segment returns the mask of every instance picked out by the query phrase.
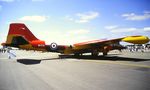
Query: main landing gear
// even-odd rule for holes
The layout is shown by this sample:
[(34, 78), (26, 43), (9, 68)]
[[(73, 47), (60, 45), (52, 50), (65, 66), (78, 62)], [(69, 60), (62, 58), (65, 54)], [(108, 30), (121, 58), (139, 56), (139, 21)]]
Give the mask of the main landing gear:
[(105, 56), (109, 53), (108, 52), (103, 51), (103, 56)]
[[(93, 50), (91, 54), (93, 56), (98, 56), (99, 55), (99, 51), (97, 50)], [(107, 52), (109, 51), (105, 50), (102, 52), (103, 56), (105, 56), (109, 53)]]
[(82, 56), (82, 53), (74, 53), (74, 56), (77, 57)]
[(97, 50), (93, 50), (91, 54), (93, 55), (91, 56), (98, 56), (99, 55), (99, 51)]

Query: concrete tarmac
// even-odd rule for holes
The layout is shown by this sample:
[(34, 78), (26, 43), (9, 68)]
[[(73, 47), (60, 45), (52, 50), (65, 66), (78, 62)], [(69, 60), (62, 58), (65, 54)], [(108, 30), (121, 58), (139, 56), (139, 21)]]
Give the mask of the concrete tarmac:
[(113, 51), (115, 52), (110, 52), (110, 54), (106, 57), (102, 57), (101, 55), (98, 57), (92, 57), (87, 55), (82, 57), (77, 57), (79, 58), (72, 57), (60, 59), (58, 58), (58, 54), (52, 53), (46, 53), (30, 51), (18, 51), (16, 50), (15, 52), (17, 56), (11, 59), (8, 59), (8, 57), (6, 53), (0, 53), (0, 90), (150, 90), (150, 52), (140, 53), (142, 52), (136, 52), (132, 53), (127, 51), (119, 52)]

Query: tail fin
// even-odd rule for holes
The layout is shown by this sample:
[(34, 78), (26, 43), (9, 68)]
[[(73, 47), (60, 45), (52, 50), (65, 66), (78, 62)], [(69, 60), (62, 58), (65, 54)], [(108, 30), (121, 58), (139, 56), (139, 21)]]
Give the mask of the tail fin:
[(38, 40), (32, 33), (25, 25), (26, 24), (18, 23), (13, 23), (11, 24), (10, 25), (8, 35), (20, 35), (27, 39), (29, 41)]
[(18, 23), (12, 23), (11, 25), (10, 23), (9, 31), (7, 37), (6, 43), (4, 44), (8, 45), (11, 44), (12, 45), (16, 45), (21, 44), (19, 45), (23, 44), (27, 44), (32, 41), (36, 40), (40, 40), (36, 38), (32, 33), (25, 25), (26, 24)]

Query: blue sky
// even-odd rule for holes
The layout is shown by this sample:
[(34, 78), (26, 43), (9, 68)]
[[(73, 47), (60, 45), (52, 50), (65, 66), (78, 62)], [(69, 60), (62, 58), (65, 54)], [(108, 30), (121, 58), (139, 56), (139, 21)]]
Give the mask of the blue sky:
[(30, 30), (40, 39), (44, 40), (48, 43), (55, 42), (59, 44), (71, 44), (79, 42), (92, 40), (99, 39), (108, 39), (121, 37), (133, 35), (145, 35), (149, 37), (150, 37), (150, 1), (148, 0), (0, 0), (0, 42), (4, 42), (6, 38), (8, 32), (9, 24), (12, 23), (25, 23)]

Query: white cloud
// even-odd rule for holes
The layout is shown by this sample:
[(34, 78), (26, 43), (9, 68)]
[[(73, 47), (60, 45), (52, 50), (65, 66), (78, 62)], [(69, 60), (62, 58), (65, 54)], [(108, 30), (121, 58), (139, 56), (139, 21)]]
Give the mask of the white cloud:
[(150, 12), (146, 11), (146, 13), (145, 11), (143, 15), (137, 15), (134, 13), (127, 13), (122, 15), (122, 18), (123, 16), (126, 20), (130, 20), (137, 21), (150, 19)]
[(47, 21), (45, 20), (49, 17), (44, 16), (40, 16), (37, 15), (33, 16), (25, 16), (20, 18), (19, 20), (24, 21), (37, 22), (42, 22)]
[(115, 28), (117, 29), (112, 29), (111, 32), (114, 33), (129, 32), (132, 32), (137, 30), (137, 28)]
[(103, 27), (106, 29), (111, 31), (109, 32), (116, 33), (120, 33), (133, 32), (137, 31), (138, 32), (150, 31), (150, 27), (137, 28), (131, 27), (127, 28), (123, 28), (116, 25), (111, 25), (113, 26), (109, 26)]
[(132, 32), (137, 30), (137, 28), (122, 28), (116, 25), (112, 25), (110, 26), (105, 26), (104, 28), (108, 30), (110, 30), (110, 32), (115, 33), (130, 32)]
[[(68, 42), (64, 44), (73, 44), (79, 42), (85, 41), (89, 40), (89, 37), (87, 35), (89, 34), (90, 30), (82, 29), (77, 29), (75, 30), (68, 30), (65, 32), (63, 32), (62, 36), (63, 34), (63, 39), (66, 41)], [(60, 42), (61, 42), (61, 41), (60, 40)], [(63, 42), (62, 41), (62, 43), (63, 43)]]
[(106, 26), (103, 28), (108, 29), (114, 29), (118, 27), (117, 25), (112, 25), (110, 26)]
[(0, 1), (7, 2), (14, 2), (16, 0), (0, 0)]
[(150, 14), (150, 11), (144, 11), (144, 13), (149, 14)]
[(94, 19), (99, 16), (99, 13), (97, 12), (89, 12), (85, 13), (79, 13), (75, 15), (79, 17), (79, 20), (76, 20), (77, 23), (84, 23), (88, 22), (93, 19)]
[(67, 15), (66, 17), (65, 15), (65, 19), (69, 20), (70, 21), (74, 21), (74, 18), (69, 15)]
[(74, 17), (68, 16), (66, 16), (67, 19), (71, 21), (74, 21), (76, 23), (85, 23), (89, 22), (94, 19), (98, 17), (99, 15), (99, 13), (98, 12), (94, 12), (90, 11), (92, 12), (80, 13), (75, 14), (75, 16)]
[(146, 27), (142, 30), (146, 31), (150, 31), (150, 27)]
[[(51, 27), (46, 27), (46, 31), (45, 28), (41, 33), (41, 29), (37, 29), (39, 28), (35, 27), (36, 28), (34, 32), (35, 36), (38, 36), (36, 37), (42, 40), (45, 40), (46, 42), (46, 44), (51, 44), (49, 43), (56, 42), (58, 44), (71, 45), (75, 43), (81, 42), (84, 41), (91, 40), (89, 36), (86, 35), (89, 34), (90, 31), (85, 29), (68, 30), (63, 31), (59, 30), (57, 30), (49, 31), (52, 30)], [(33, 30), (32, 28), (31, 30)]]

